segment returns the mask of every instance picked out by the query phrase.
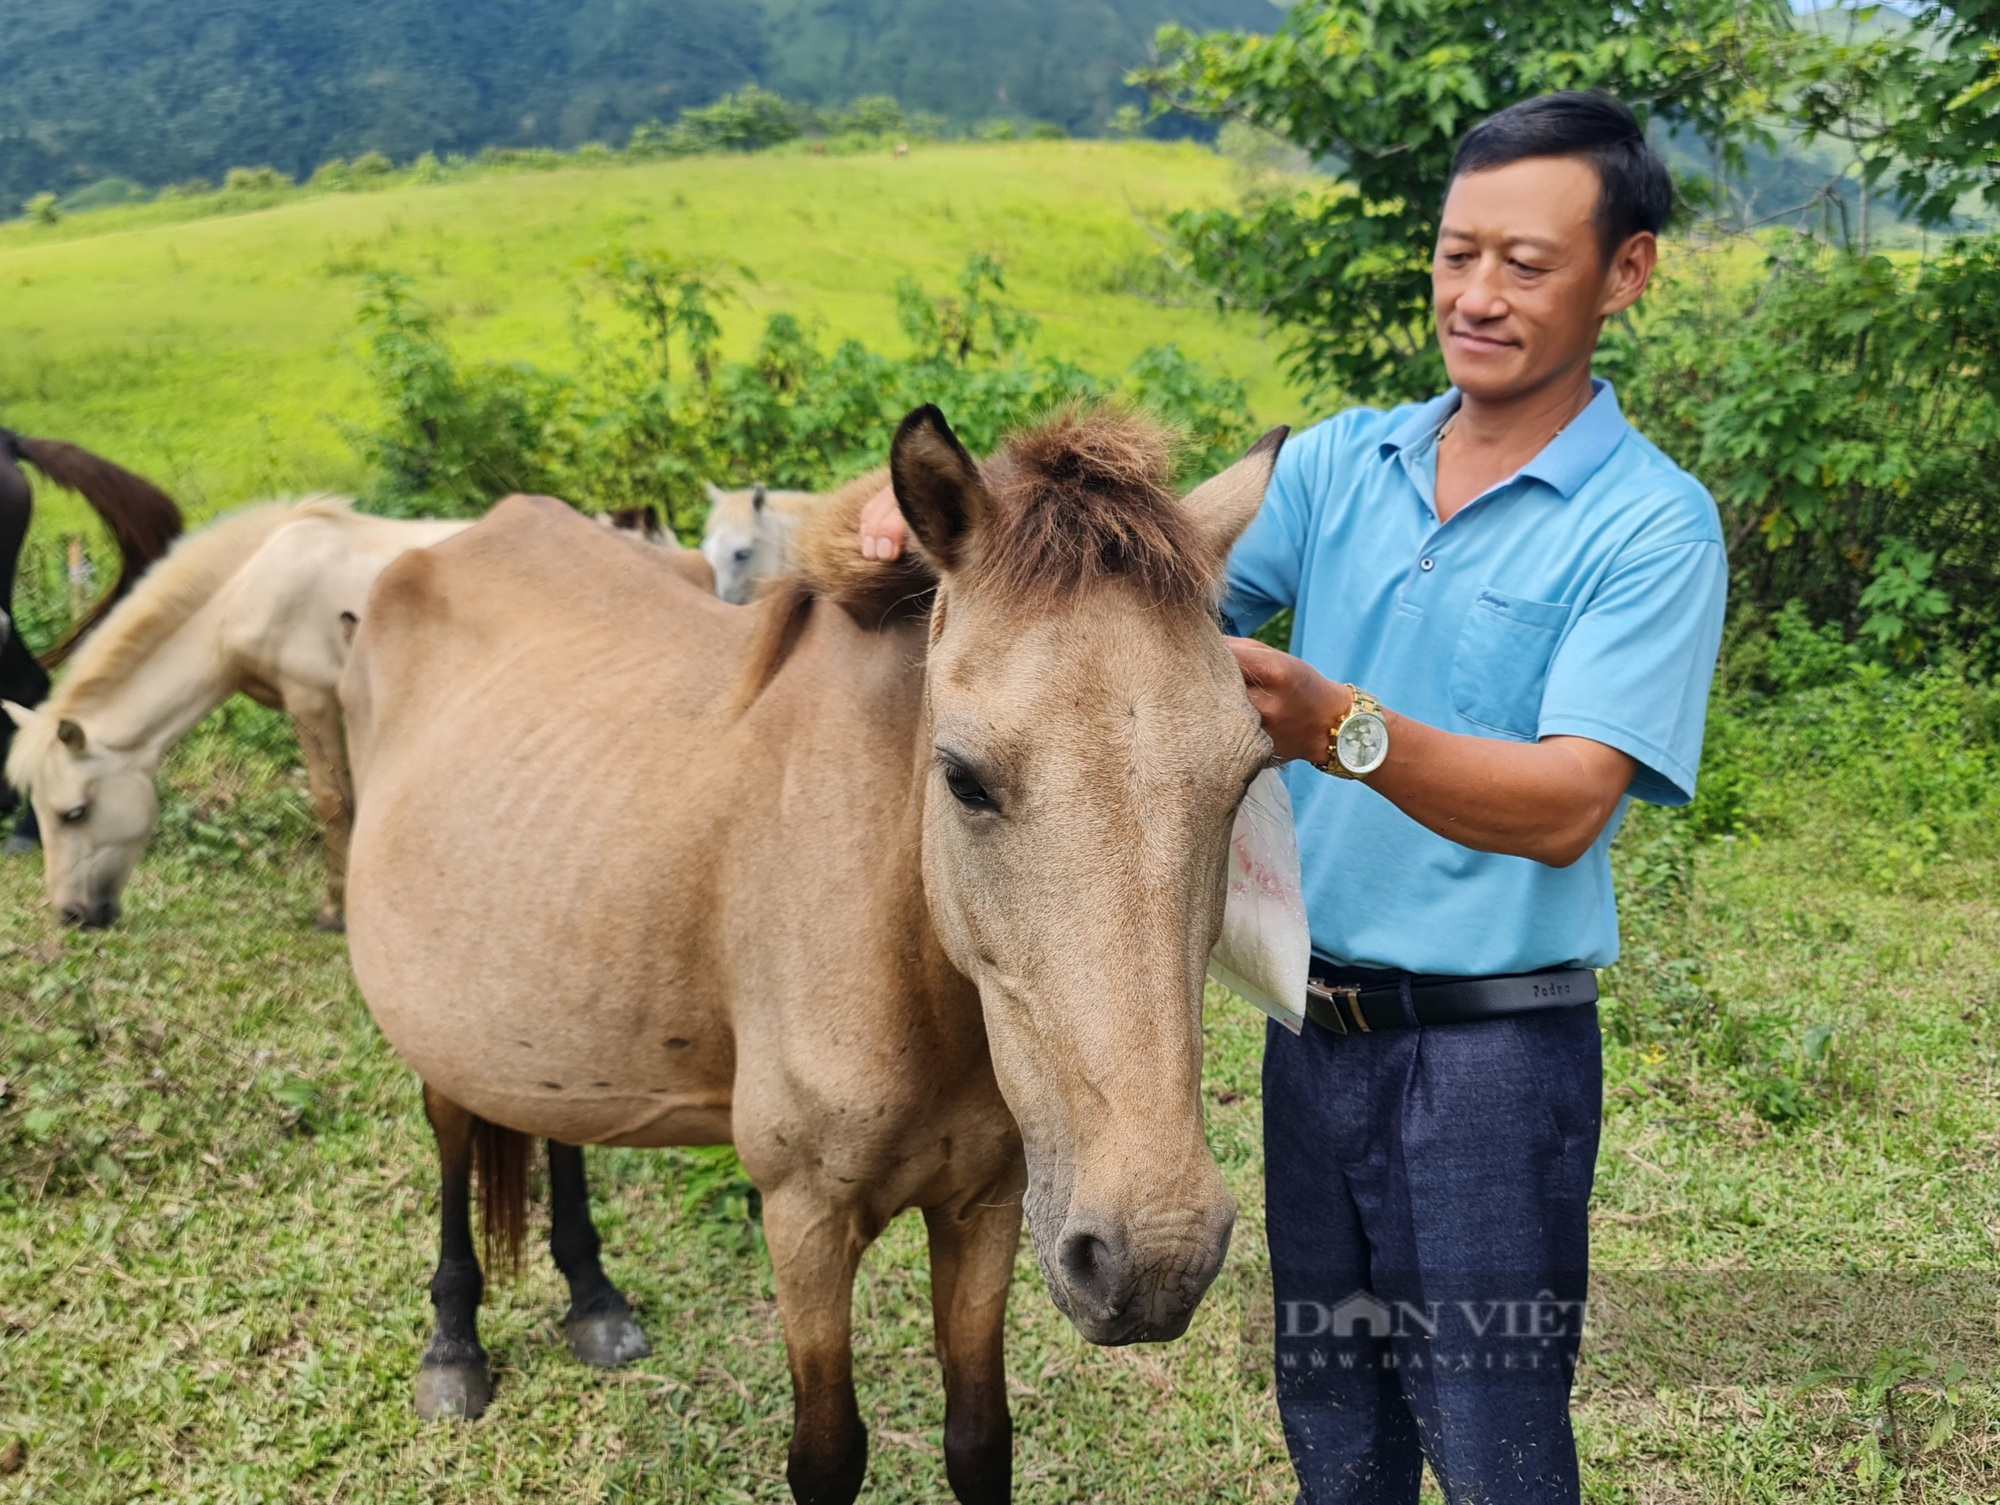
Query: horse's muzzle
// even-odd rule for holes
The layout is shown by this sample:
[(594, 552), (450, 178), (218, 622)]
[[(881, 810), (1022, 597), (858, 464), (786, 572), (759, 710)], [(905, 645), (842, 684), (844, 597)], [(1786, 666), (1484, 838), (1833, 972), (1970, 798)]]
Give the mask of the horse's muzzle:
[(115, 899), (101, 899), (84, 904), (72, 903), (63, 905), (59, 914), (63, 924), (88, 929), (106, 928), (116, 923), (122, 912), (119, 902)]
[(1103, 1346), (1172, 1340), (1182, 1335), (1227, 1255), (1235, 1208), (1226, 1200), (1200, 1225), (1182, 1230), (1166, 1245), (1137, 1250), (1118, 1224), (1083, 1213), (1073, 1215), (1059, 1237), (1051, 1275), (1058, 1303), (1086, 1341)]

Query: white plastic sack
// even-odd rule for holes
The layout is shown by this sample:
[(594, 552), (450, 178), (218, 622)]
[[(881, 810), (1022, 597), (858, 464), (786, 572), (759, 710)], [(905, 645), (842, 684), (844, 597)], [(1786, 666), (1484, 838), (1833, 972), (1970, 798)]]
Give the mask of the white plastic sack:
[(1237, 812), (1231, 841), (1223, 931), (1209, 958), (1208, 974), (1219, 984), (1242, 997), (1297, 1034), (1303, 1027), (1310, 953), (1310, 937), (1302, 891), (1300, 862), (1291, 801), (1277, 770), (1268, 768), (1252, 781)]

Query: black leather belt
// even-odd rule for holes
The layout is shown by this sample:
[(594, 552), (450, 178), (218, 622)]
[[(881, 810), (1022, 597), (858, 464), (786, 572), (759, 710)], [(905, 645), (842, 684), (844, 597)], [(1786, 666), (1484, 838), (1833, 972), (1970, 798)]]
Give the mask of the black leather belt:
[(1599, 996), (1595, 971), (1579, 968), (1552, 969), (1528, 974), (1480, 977), (1435, 977), (1396, 972), (1329, 967), (1315, 959), (1308, 976), (1306, 1017), (1333, 1033), (1344, 1034), (1474, 1022), (1527, 1012), (1595, 1003)]

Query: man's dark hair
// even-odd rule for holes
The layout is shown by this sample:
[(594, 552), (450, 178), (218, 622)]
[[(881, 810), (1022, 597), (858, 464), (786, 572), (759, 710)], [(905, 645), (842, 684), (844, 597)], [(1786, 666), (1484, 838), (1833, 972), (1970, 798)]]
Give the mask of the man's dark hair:
[(1642, 127), (1629, 109), (1614, 98), (1595, 92), (1558, 92), (1522, 101), (1487, 118), (1463, 136), (1454, 154), (1447, 185), (1462, 174), (1488, 170), (1535, 157), (1575, 157), (1589, 162), (1597, 171), (1601, 186), (1596, 218), (1603, 256), (1607, 261), (1630, 236), (1641, 231), (1660, 232), (1670, 216), (1674, 199), (1672, 180), (1663, 161), (1646, 142)]

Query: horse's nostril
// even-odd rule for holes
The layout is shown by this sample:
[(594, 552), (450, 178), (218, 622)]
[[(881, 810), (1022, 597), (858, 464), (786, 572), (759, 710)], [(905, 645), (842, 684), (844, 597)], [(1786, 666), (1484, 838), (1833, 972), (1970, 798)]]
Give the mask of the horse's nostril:
[(62, 924), (73, 926), (80, 926), (86, 923), (87, 916), (86, 911), (80, 907), (73, 905), (65, 905), (59, 911)]
[(1088, 1307), (1095, 1316), (1105, 1319), (1117, 1316), (1128, 1302), (1132, 1288), (1132, 1273), (1122, 1251), (1122, 1240), (1116, 1241), (1100, 1229), (1086, 1227), (1074, 1228), (1062, 1238), (1057, 1260), (1073, 1299)]

